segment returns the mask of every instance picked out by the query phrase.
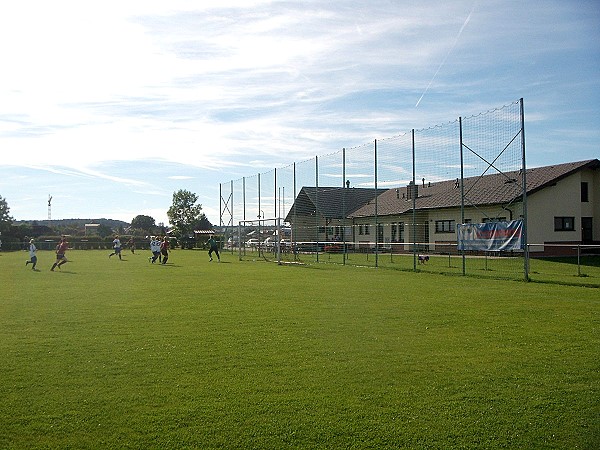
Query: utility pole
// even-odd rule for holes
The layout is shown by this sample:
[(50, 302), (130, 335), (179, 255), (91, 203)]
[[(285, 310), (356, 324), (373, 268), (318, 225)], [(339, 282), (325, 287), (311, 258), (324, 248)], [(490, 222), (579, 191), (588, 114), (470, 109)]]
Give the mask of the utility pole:
[(49, 195), (48, 200), (48, 220), (51, 220), (51, 205), (52, 197), (53, 196)]

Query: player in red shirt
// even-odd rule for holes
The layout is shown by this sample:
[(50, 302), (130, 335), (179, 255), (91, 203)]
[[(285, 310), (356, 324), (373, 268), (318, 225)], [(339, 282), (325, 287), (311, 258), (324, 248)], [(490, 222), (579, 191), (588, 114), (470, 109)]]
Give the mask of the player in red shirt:
[(168, 238), (169, 237), (165, 236), (162, 242), (160, 247), (162, 256), (162, 262), (163, 266), (167, 262), (169, 254), (169, 243)]
[(63, 236), (60, 241), (56, 248), (56, 261), (52, 266), (51, 270), (52, 272), (57, 266), (60, 270), (60, 266), (68, 262), (65, 254), (68, 248), (68, 243), (65, 237)]

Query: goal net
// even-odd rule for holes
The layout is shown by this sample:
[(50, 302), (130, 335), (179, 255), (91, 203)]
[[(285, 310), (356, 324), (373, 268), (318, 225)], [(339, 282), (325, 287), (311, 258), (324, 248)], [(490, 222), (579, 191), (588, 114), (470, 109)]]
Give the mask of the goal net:
[(237, 250), (240, 260), (258, 260), (274, 261), (281, 263), (282, 255), (289, 253), (291, 246), (289, 227), (282, 226), (283, 220), (280, 218), (271, 218), (269, 219), (245, 220), (239, 221), (237, 229), (230, 238), (228, 244), (232, 250)]

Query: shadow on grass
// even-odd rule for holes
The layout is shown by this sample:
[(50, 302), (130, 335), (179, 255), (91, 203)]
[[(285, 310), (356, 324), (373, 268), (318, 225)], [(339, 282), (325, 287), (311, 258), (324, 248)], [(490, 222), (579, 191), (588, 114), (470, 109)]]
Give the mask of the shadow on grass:
[(600, 267), (600, 256), (596, 255), (586, 255), (580, 257), (578, 262), (577, 257), (558, 257), (536, 258), (530, 258), (533, 260), (546, 261), (550, 262), (566, 264), (593, 267)]

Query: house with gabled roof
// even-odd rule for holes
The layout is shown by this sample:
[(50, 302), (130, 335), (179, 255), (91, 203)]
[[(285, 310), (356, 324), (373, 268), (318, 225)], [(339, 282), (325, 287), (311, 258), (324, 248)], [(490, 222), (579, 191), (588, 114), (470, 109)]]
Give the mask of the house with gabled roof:
[[(423, 180), (418, 183), (390, 189), (316, 187), (303, 187), (285, 220), (292, 224), (295, 242), (327, 242), (343, 240), (357, 248), (373, 248), (376, 244), (392, 251), (411, 251), (416, 242), (420, 251), (456, 251), (456, 225), (462, 223), (482, 223), (490, 221), (507, 221), (524, 217), (523, 192), (527, 195), (527, 240), (531, 252), (540, 255), (572, 254), (576, 245), (588, 245), (600, 242), (600, 160), (588, 160), (526, 169), (525, 178), (521, 171), (487, 174), (480, 176), (434, 182)], [(523, 190), (523, 178), (527, 188)]]
[[(430, 183), (423, 179), (421, 183), (388, 190), (347, 215), (352, 220), (354, 239), (358, 246), (377, 243), (398, 250), (408, 250), (416, 242), (421, 250), (442, 251), (456, 244), (456, 224), (461, 223), (464, 214), (464, 223), (480, 223), (490, 221), (506, 221), (523, 217), (523, 175), (521, 171), (517, 171), (464, 178), (461, 185), (461, 180), (452, 180)], [(573, 254), (573, 245), (590, 244), (600, 241), (600, 160), (594, 159), (527, 169), (525, 174), (527, 207), (527, 241), (530, 245), (530, 251), (546, 254)], [(374, 235), (370, 229), (376, 229), (377, 241)], [(461, 200), (464, 193), (464, 210)]]
[(356, 209), (360, 208), (379, 195), (385, 193), (385, 189), (338, 187), (302, 187), (284, 221), (292, 223), (292, 238), (295, 243), (322, 243), (349, 240), (352, 235), (351, 229), (352, 221), (349, 217)]

